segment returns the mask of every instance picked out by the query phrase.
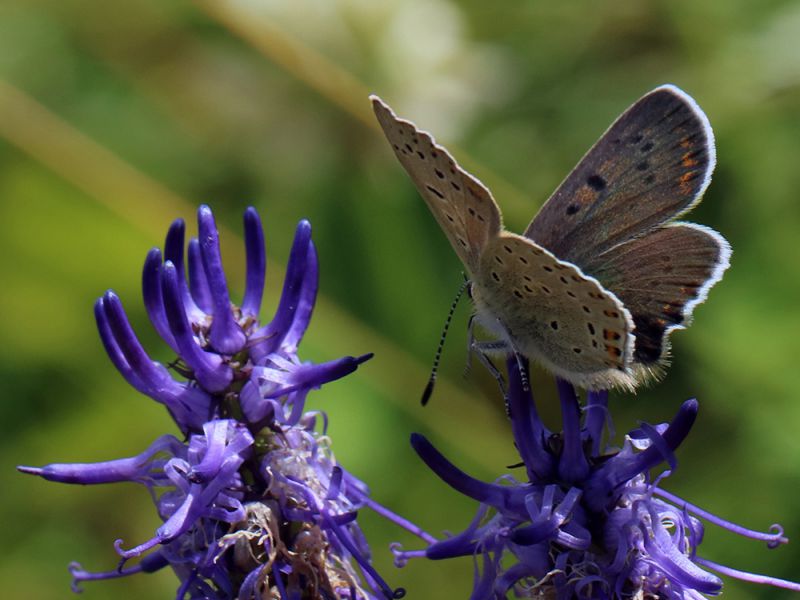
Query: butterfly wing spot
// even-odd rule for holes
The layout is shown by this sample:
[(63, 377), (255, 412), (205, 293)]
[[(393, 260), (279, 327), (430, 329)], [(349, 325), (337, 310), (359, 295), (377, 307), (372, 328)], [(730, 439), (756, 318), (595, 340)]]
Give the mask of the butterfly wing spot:
[(619, 313), (615, 311), (608, 310), (604, 310), (604, 314), (609, 317), (612, 318), (619, 318)]
[(416, 152), (421, 160), (425, 160), (425, 156), (423, 152), (419, 151)]
[(530, 263), (528, 261), (524, 256), (520, 255), (519, 254), (518, 259), (522, 264), (527, 265)]
[(573, 298), (577, 298), (577, 297), (571, 290), (567, 290), (566, 293), (569, 297)]
[(496, 256), (495, 254), (494, 259), (498, 264), (503, 265), (504, 263), (502, 259), (497, 255)]
[(514, 288), (513, 293), (518, 299), (523, 299), (523, 295), (522, 294), (519, 290), (515, 289)]
[(685, 195), (689, 195), (693, 193), (694, 187), (690, 183), (699, 176), (697, 171), (688, 171), (681, 176), (679, 180), (680, 192)]
[(569, 283), (568, 279), (566, 277), (562, 276), (560, 276), (560, 280), (563, 284), (568, 285)]
[(699, 162), (697, 159), (699, 155), (699, 151), (696, 150), (685, 153), (682, 157), (681, 162), (684, 167), (689, 168), (698, 166)]
[(573, 347), (572, 350), (575, 354), (581, 354), (582, 351), (581, 348), (575, 347)]
[(433, 170), (439, 179), (444, 179), (445, 176), (444, 173), (437, 168)]
[(603, 329), (603, 339), (609, 341), (617, 341), (621, 339), (621, 333), (607, 329)]
[(591, 311), (589, 307), (585, 305), (583, 305), (582, 308), (583, 311), (588, 314), (591, 314)]
[(590, 335), (594, 336), (596, 332), (595, 329), (594, 325), (590, 322), (588, 322), (587, 325), (588, 330), (590, 334)]
[(542, 292), (549, 295), (550, 294), (552, 293), (550, 289), (546, 286), (542, 285), (541, 288)]
[(454, 223), (455, 221), (452, 215), (448, 213), (444, 213), (449, 222)]
[(542, 268), (544, 271), (549, 272), (553, 272), (553, 268), (548, 265), (543, 265)]
[(607, 183), (604, 178), (597, 174), (593, 174), (587, 178), (586, 182), (589, 187), (596, 191), (601, 191), (606, 188)]
[(580, 210), (580, 206), (576, 204), (571, 204), (565, 210), (566, 214), (570, 216), (575, 214)]
[(559, 325), (557, 321), (551, 321), (550, 326), (553, 330), (557, 330), (559, 329)]
[(510, 254), (514, 253), (513, 252), (512, 248), (507, 245), (503, 245), (504, 250), (508, 253)]
[(645, 153), (650, 152), (654, 147), (654, 143), (651, 141), (646, 141), (640, 148), (640, 152)]
[(445, 200), (445, 196), (437, 189), (432, 186), (428, 185), (426, 185), (426, 189), (437, 196), (440, 200)]
[(605, 348), (609, 356), (613, 358), (620, 358), (622, 354), (621, 349), (615, 346), (610, 345), (606, 344)]
[(468, 246), (468, 245), (464, 239), (460, 237), (459, 236), (458, 241), (465, 250)]
[(525, 290), (529, 293), (533, 293), (535, 291), (528, 285), (526, 284), (523, 286)]
[(461, 187), (456, 183), (457, 182), (451, 181), (451, 184), (455, 191), (461, 191)]
[(497, 282), (499, 283), (500, 282), (500, 278), (498, 274), (494, 271), (492, 271), (491, 274), (492, 278)]

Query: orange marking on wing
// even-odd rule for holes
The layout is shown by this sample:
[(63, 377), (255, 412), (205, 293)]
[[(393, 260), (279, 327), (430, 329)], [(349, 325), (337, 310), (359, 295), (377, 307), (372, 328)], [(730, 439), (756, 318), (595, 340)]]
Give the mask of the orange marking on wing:
[(679, 184), (680, 190), (682, 194), (687, 195), (691, 194), (693, 191), (691, 183), (692, 179), (694, 179), (695, 171), (688, 171), (682, 175), (679, 180)]
[(692, 152), (686, 152), (682, 157), (682, 163), (684, 167), (690, 168), (698, 165), (698, 161), (691, 156)]

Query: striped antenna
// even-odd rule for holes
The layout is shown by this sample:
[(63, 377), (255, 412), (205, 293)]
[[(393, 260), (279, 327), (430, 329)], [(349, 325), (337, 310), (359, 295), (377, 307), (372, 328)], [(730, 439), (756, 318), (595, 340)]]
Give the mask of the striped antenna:
[(433, 363), (429, 379), (421, 398), (421, 405), (426, 406), (432, 394), (436, 380), (441, 356), (449, 327), (458, 304), (464, 292), (470, 284), (470, 280), (466, 279), (461, 285), (452, 303), (446, 320), (443, 329)]

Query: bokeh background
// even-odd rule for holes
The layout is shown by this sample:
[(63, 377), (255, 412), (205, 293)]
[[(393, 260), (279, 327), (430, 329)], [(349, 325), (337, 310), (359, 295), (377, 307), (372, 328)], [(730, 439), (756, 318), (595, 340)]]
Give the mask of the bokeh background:
[[(450, 300), (461, 282), (460, 265), (373, 122), (366, 95), (375, 91), (448, 145), (495, 193), (509, 228), (520, 232), (547, 196), (615, 117), (644, 92), (672, 81), (692, 94), (708, 114), (717, 136), (719, 162), (713, 183), (692, 219), (720, 230), (734, 245), (733, 266), (697, 312), (694, 326), (674, 335), (674, 362), (664, 382), (634, 396), (620, 393), (611, 399), (618, 432), (640, 421), (665, 422), (687, 397), (698, 397), (702, 412), (666, 488), (724, 517), (758, 529), (780, 521), (794, 542), (776, 551), (709, 526), (703, 556), (731, 566), (796, 579), (800, 576), (800, 381), (798, 366), (800, 321), (800, 3), (789, 0), (747, 1), (485, 2), (481, 0), (247, 0), (206, 2), (5, 0), (0, 9), (0, 451), (0, 512), (5, 544), (0, 562), (3, 597), (45, 600), (70, 597), (67, 565), (72, 559), (98, 571), (115, 567), (114, 538), (131, 544), (149, 538), (158, 522), (146, 491), (130, 485), (77, 489), (17, 475), (14, 465), (101, 460), (135, 454), (172, 426), (165, 411), (127, 386), (105, 356), (93, 324), (92, 303), (107, 287), (117, 290), (148, 350), (161, 361), (171, 359), (146, 320), (138, 288), (143, 256), (179, 215), (194, 225), (195, 205), (208, 202), (217, 213), (232, 290), (243, 290), (241, 212), (252, 203), (265, 217), (269, 262), (266, 317), (273, 311), (295, 223), (309, 217), (322, 261), (321, 299), (300, 356), (317, 361), (374, 351), (376, 356), (356, 373), (310, 396), (309, 406), (329, 411), (335, 452), (343, 465), (371, 484), (375, 498), (434, 532), (462, 529), (477, 508), (428, 473), (407, 444), (410, 431), (423, 431), (455, 462), (479, 478), (492, 479), (517, 460), (496, 386), (477, 369), (464, 380), (466, 306), (459, 309), (443, 359), (441, 383), (428, 409), (418, 403)], [(367, 513), (361, 515), (380, 570), (393, 586), (406, 586), (410, 598), (466, 598), (471, 585), (472, 560), (412, 563), (400, 571), (391, 565), (388, 543), (417, 544), (410, 536)], [(83, 598), (173, 598), (176, 585), (170, 572), (86, 586)], [(532, 379), (540, 408), (551, 425), (557, 425), (552, 378), (537, 372)], [(791, 594), (727, 579), (726, 598), (790, 598)]]

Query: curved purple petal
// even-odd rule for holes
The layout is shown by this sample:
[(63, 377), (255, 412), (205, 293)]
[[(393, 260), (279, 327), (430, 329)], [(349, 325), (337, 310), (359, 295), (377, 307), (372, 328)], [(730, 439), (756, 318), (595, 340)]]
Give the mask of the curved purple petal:
[(257, 317), (260, 310), (266, 274), (266, 256), (264, 234), (261, 220), (255, 208), (251, 206), (247, 208), (244, 214), (244, 223), (246, 254), (246, 277), (245, 290), (241, 306), (242, 314)]
[(210, 327), (209, 338), (212, 347), (221, 354), (228, 355), (233, 355), (241, 351), (246, 342), (246, 336), (234, 318), (220, 252), (218, 232), (212, 212), (208, 206), (202, 205), (198, 210), (198, 222), (199, 240), (202, 259), (213, 303), (213, 319)]
[(311, 227), (308, 221), (303, 220), (298, 224), (287, 267), (283, 290), (276, 313), (269, 324), (254, 334), (254, 339), (261, 340), (250, 348), (252, 358), (254, 362), (258, 363), (266, 356), (274, 352), (279, 348), (294, 322), (294, 317), (299, 305), (299, 300), (306, 277), (306, 270), (311, 240)]
[(197, 238), (193, 238), (189, 240), (188, 249), (188, 270), (190, 290), (192, 297), (199, 308), (207, 314), (212, 315), (214, 308), (211, 292), (202, 259), (202, 255), (199, 242)]
[(201, 349), (195, 339), (184, 308), (177, 280), (177, 273), (172, 263), (168, 261), (162, 266), (162, 288), (167, 317), (182, 358), (193, 371), (194, 376), (203, 388), (213, 393), (221, 392), (231, 383), (233, 376), (232, 370), (218, 354), (207, 352)]

